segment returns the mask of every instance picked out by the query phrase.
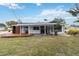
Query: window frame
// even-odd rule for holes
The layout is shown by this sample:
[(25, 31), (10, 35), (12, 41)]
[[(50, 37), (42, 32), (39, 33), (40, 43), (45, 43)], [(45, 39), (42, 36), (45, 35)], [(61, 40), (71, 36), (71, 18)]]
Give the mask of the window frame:
[(33, 30), (39, 30), (39, 26), (35, 26), (34, 25)]

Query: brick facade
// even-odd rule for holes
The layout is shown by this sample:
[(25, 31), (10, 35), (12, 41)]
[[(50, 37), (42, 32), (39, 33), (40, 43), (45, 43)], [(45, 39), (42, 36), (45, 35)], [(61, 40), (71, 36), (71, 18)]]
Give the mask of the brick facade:
[(20, 34), (20, 26), (16, 26), (16, 34)]
[(20, 26), (16, 26), (14, 27), (13, 28), (13, 34), (20, 34)]

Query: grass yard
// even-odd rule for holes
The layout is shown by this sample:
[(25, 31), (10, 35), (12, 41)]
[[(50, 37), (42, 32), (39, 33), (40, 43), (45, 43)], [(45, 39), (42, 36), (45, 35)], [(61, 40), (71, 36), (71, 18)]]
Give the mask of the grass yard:
[(65, 56), (69, 55), (67, 56), (74, 55), (79, 55), (79, 37), (78, 36), (74, 37), (76, 36), (72, 37), (74, 36), (67, 37), (63, 36), (33, 36), (29, 37), (25, 37), (11, 38), (0, 38), (0, 55), (6, 56), (4, 55), (10, 56), (8, 55), (13, 56), (19, 56), (17, 55), (22, 56), (29, 56), (27, 55), (34, 56), (52, 56), (61, 55), (59, 56), (63, 55), (67, 55)]

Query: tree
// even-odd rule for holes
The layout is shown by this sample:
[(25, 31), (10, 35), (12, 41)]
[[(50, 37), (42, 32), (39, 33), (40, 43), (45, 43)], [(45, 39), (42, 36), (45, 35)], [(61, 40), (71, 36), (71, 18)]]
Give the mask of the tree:
[(44, 19), (44, 21), (47, 21), (47, 19)]
[(6, 25), (2, 23), (0, 23), (0, 27), (6, 27)]
[(6, 29), (6, 25), (4, 23), (0, 23), (0, 30), (5, 30)]
[(8, 21), (6, 22), (7, 26), (11, 28), (13, 26), (11, 25), (16, 25), (18, 23), (15, 21)]
[(54, 23), (61, 24), (66, 24), (65, 20), (61, 18), (54, 18), (54, 20), (50, 21), (50, 23)]
[(66, 12), (69, 12), (72, 16), (77, 17), (77, 19), (75, 22), (79, 22), (79, 18), (76, 16), (78, 16), (79, 12), (79, 8), (78, 4), (75, 4), (75, 8), (72, 8), (68, 11)]
[(77, 22), (79, 22), (79, 20), (75, 20), (77, 21), (74, 21), (74, 23)]
[(64, 19), (60, 18), (53, 18), (55, 19), (49, 22), (52, 23), (56, 23), (54, 26), (55, 31), (54, 32), (54, 33), (56, 36), (58, 32), (61, 31), (61, 27), (62, 29), (61, 25), (65, 26), (66, 23)]
[(75, 8), (72, 8), (68, 11), (66, 12), (68, 12), (73, 16), (77, 16), (79, 13), (79, 9), (78, 4), (75, 4)]

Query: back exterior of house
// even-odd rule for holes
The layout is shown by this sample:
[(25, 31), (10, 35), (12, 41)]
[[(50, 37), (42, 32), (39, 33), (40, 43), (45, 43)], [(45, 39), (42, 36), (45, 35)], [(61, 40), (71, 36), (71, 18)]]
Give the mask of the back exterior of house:
[(21, 23), (23, 24), (18, 24), (13, 26), (12, 30), (13, 34), (22, 34), (20, 35), (25, 34), (46, 34), (44, 35), (49, 34), (54, 34), (55, 30), (56, 31), (59, 33), (64, 32), (64, 26), (62, 25), (57, 28), (55, 23)]

